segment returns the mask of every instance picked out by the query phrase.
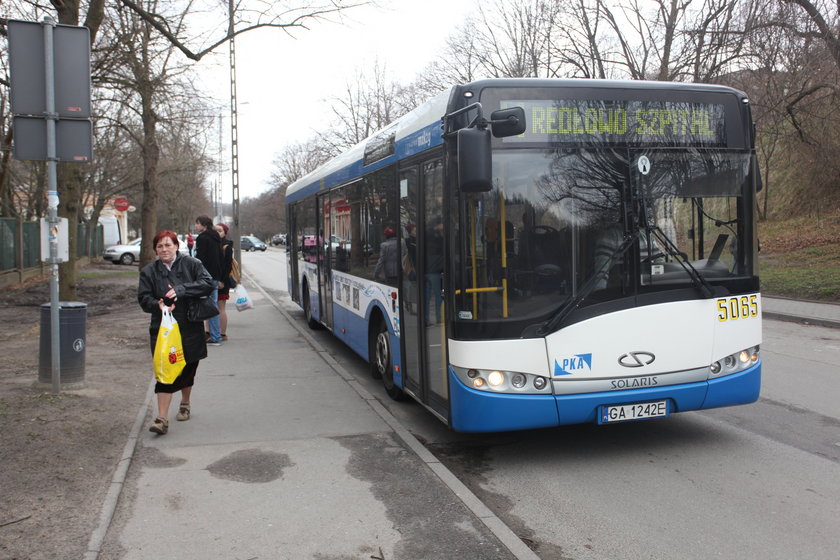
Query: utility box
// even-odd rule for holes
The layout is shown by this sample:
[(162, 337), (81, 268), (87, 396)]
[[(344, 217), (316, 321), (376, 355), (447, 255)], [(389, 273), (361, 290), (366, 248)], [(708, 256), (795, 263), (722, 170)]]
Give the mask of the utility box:
[[(84, 388), (85, 370), (86, 332), (86, 316), (87, 304), (80, 302), (59, 302), (60, 374), (60, 383), (63, 389)], [(52, 384), (51, 303), (43, 303), (41, 307), (39, 366), (38, 382), (44, 384)]]

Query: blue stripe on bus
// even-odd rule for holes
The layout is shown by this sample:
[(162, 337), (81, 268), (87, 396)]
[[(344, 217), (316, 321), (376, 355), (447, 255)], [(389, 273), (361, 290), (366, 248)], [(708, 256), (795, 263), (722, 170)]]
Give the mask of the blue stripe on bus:
[(671, 412), (680, 412), (751, 403), (758, 399), (761, 379), (761, 361), (754, 366), (741, 372), (709, 381), (662, 387), (575, 395), (522, 395), (493, 393), (472, 389), (463, 384), (450, 368), (451, 425), (454, 430), (466, 432), (488, 432), (540, 428), (561, 425), (596, 422), (598, 410), (600, 405), (623, 404), (669, 399)]
[(754, 366), (741, 372), (709, 381), (709, 391), (702, 407), (703, 409), (752, 403), (759, 399), (761, 380), (761, 370), (762, 362), (760, 361)]
[(449, 370), (450, 384), (450, 422), (453, 429), (462, 432), (492, 432), (558, 426), (557, 408), (553, 395), (533, 395), (492, 393), (476, 390), (463, 385), (450, 366)]
[(368, 166), (363, 166), (363, 160), (359, 159), (336, 171), (307, 185), (286, 196), (286, 203), (293, 203), (319, 192), (345, 183), (360, 176), (384, 167), (442, 144), (443, 140), (439, 121), (435, 121), (421, 129), (412, 133), (396, 142), (395, 149), (396, 153)]

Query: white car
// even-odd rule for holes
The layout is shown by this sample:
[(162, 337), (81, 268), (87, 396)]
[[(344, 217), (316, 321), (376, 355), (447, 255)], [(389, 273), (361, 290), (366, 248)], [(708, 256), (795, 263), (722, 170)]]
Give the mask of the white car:
[[(142, 238), (138, 238), (129, 243), (111, 246), (105, 249), (103, 256), (104, 259), (110, 261), (114, 264), (119, 264), (130, 265), (139, 260), (140, 250), (140, 246)], [(179, 253), (182, 255), (189, 255), (187, 243), (179, 235)]]

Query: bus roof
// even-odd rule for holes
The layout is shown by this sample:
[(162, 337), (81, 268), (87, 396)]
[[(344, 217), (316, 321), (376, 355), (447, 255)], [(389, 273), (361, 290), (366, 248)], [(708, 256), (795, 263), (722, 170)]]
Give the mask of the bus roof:
[(364, 174), (439, 145), (443, 142), (441, 120), (446, 113), (450, 98), (456, 89), (462, 92), (472, 91), (476, 94), (487, 87), (510, 88), (514, 87), (615, 90), (665, 91), (731, 94), (746, 102), (747, 96), (742, 92), (726, 86), (709, 84), (631, 80), (560, 79), (537, 78), (501, 78), (480, 80), (450, 88), (438, 94), (423, 104), (293, 183), (288, 187), (285, 195), (288, 202), (295, 202), (316, 193), (347, 182)]

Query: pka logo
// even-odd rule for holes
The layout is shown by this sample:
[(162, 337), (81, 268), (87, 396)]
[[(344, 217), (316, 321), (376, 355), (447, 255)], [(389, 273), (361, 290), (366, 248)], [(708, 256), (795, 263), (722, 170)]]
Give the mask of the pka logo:
[(555, 360), (553, 376), (557, 376), (570, 375), (584, 371), (591, 371), (592, 363), (592, 356), (591, 352), (586, 354), (580, 354), (559, 360)]

